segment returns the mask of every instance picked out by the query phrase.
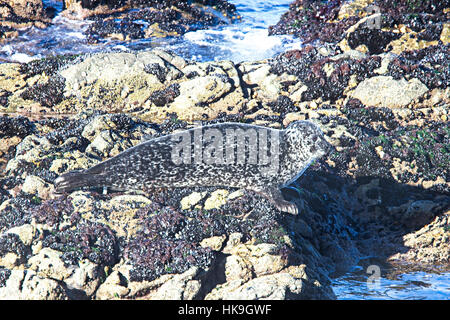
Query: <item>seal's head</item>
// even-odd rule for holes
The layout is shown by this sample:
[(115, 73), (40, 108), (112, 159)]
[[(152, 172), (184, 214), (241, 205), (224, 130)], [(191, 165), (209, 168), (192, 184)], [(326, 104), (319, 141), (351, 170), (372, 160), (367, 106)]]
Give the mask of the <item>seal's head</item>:
[(331, 150), (331, 144), (326, 140), (322, 131), (317, 125), (309, 121), (295, 121), (290, 123), (284, 131), (286, 139), (292, 149), (296, 151), (294, 157), (300, 156), (303, 160), (320, 158)]

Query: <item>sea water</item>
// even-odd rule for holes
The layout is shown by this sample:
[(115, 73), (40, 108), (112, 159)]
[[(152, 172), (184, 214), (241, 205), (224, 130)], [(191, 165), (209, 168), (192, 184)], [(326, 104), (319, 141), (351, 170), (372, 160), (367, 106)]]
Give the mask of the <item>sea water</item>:
[(114, 51), (146, 50), (157, 47), (166, 48), (187, 59), (201, 61), (231, 60), (235, 62), (259, 60), (271, 57), (278, 53), (301, 46), (300, 40), (284, 35), (268, 36), (268, 27), (277, 23), (281, 15), (288, 10), (291, 0), (256, 1), (241, 0), (229, 1), (237, 6), (236, 7), (241, 19), (231, 24), (214, 27), (209, 29), (190, 32), (178, 37), (141, 39), (130, 41), (125, 41), (105, 39), (96, 44), (89, 44), (84, 32), (92, 21), (71, 20), (59, 15), (63, 8), (62, 2), (54, 0), (44, 0), (44, 5), (54, 7), (57, 13), (50, 26), (44, 29), (34, 28), (20, 31), (20, 35), (16, 38), (8, 40), (0, 45), (0, 61), (9, 61), (26, 62), (51, 55), (89, 53), (97, 52)]
[(378, 278), (373, 278), (370, 274), (365, 275), (360, 272), (350, 272), (332, 280), (332, 284), (333, 290), (339, 300), (450, 300), (450, 272), (433, 272), (415, 271), (413, 272), (397, 273), (397, 276), (382, 275)]

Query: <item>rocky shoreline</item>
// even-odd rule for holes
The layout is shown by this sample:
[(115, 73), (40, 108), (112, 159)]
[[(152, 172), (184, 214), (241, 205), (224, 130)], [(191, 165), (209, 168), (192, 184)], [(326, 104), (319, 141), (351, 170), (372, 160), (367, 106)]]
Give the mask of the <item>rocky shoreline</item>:
[[(22, 64), (0, 63), (0, 298), (24, 299), (334, 299), (330, 278), (343, 273), (356, 265), (407, 263), (416, 267), (450, 266), (450, 208), (449, 45), (448, 22), (449, 6), (435, 1), (424, 1), (421, 7), (388, 9), (384, 1), (377, 1), (383, 18), (381, 29), (363, 28), (368, 19), (365, 8), (375, 3), (360, 0), (351, 2), (331, 1), (327, 6), (311, 1), (296, 1), (271, 32), (302, 34), (309, 43), (300, 50), (289, 51), (267, 60), (236, 63), (229, 61), (196, 63), (159, 49), (142, 52), (53, 57)], [(163, 190), (146, 190), (141, 194), (104, 193), (100, 190), (81, 190), (60, 196), (52, 195), (54, 180), (62, 173), (91, 166), (147, 139), (201, 124), (232, 121), (282, 128), (296, 120), (311, 120), (319, 125), (334, 148), (333, 152), (311, 166), (299, 180), (282, 193), (298, 205), (301, 214), (292, 216), (278, 212), (268, 201), (253, 193), (227, 188), (202, 188)], [(307, 20), (316, 29), (301, 29)], [(331, 30), (319, 34), (313, 30)]]

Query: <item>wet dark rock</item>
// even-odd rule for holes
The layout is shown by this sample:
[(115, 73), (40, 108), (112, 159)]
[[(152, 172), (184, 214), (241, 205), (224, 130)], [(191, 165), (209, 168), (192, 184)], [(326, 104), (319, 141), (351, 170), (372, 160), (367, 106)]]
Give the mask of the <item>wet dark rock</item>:
[(443, 23), (447, 22), (448, 18), (444, 12), (444, 9), (449, 7), (450, 3), (447, 1), (407, 1), (409, 0), (396, 1), (395, 4), (389, 1), (383, 0), (375, 2), (381, 13), (381, 28), (394, 28), (400, 25), (405, 25), (415, 32), (422, 33), (422, 40), (430, 39), (438, 40)]
[(356, 19), (348, 19), (335, 23), (329, 23), (330, 20), (334, 20), (337, 16), (341, 5), (344, 1), (329, 1), (325, 2), (321, 1), (297, 0), (290, 4), (290, 8), (288, 12), (284, 13), (277, 24), (269, 27), (269, 35), (280, 34), (292, 34), (303, 39), (306, 43), (319, 39), (326, 42), (335, 42), (343, 38), (343, 31), (356, 22)]
[(439, 40), (443, 29), (443, 25), (441, 24), (429, 24), (431, 25), (427, 25), (424, 31), (417, 34), (417, 39), (419, 40), (432, 41)]
[[(0, 204), (4, 202), (5, 201), (10, 198), (10, 194), (7, 192), (6, 187), (2, 186), (0, 189)], [(0, 183), (1, 183), (5, 180), (7, 179), (0, 179)]]
[(185, 226), (186, 220), (184, 216), (174, 210), (170, 207), (165, 207), (157, 202), (143, 209), (140, 209), (136, 214), (136, 216), (142, 218), (143, 220), (139, 233), (141, 236), (158, 238), (169, 239), (175, 239), (176, 234)]
[(93, 9), (98, 6), (103, 5), (107, 5), (111, 7), (116, 8), (123, 6), (126, 2), (125, 0), (116, 0), (112, 1), (106, 0), (82, 0), (80, 1), (83, 8), (89, 9)]
[(281, 116), (273, 115), (268, 115), (260, 114), (255, 117), (254, 120), (261, 121), (276, 122), (281, 123), (283, 118)]
[(56, 105), (64, 99), (64, 95), (65, 79), (60, 76), (54, 76), (45, 83), (40, 83), (36, 84), (31, 87), (27, 88), (21, 95), (22, 98), (28, 100), (34, 100), (39, 102), (43, 106), (48, 107), (52, 107)]
[[(61, 129), (66, 127), (68, 124), (73, 122), (74, 121), (67, 118), (62, 117), (58, 118), (48, 117), (50, 118), (46, 118), (39, 120), (38, 121), (38, 122), (40, 125), (48, 127), (55, 130)], [(51, 134), (47, 135), (50, 136)]]
[(9, 233), (4, 235), (0, 237), (0, 257), (8, 253), (15, 253), (20, 259), (19, 263), (25, 262), (27, 258), (31, 253), (31, 249), (27, 246), (20, 240), (19, 236), (15, 234)]
[[(437, 176), (445, 177), (450, 167), (450, 142), (448, 138), (449, 128), (445, 124), (439, 123), (431, 123), (426, 127), (409, 126), (405, 127), (398, 127), (387, 132), (381, 132), (376, 135), (370, 135), (361, 139), (360, 143), (349, 149), (331, 154), (329, 158), (337, 163), (336, 170), (343, 175), (347, 175), (347, 165), (353, 156), (358, 165), (357, 169), (353, 172), (353, 177), (377, 177), (387, 179), (393, 179), (390, 170), (394, 168), (394, 158), (400, 159), (411, 166), (411, 170), (417, 173), (404, 172), (396, 178), (406, 184), (411, 181), (417, 181), (421, 178), (425, 180), (436, 180)], [(438, 192), (449, 193), (450, 191), (447, 186), (443, 185), (436, 185), (431, 189)], [(378, 155), (375, 148), (381, 146), (384, 154), (383, 160)]]
[(298, 109), (294, 104), (290, 98), (286, 96), (280, 95), (276, 100), (268, 104), (269, 106), (273, 111), (281, 114), (281, 116), (287, 113), (297, 111)]
[(250, 119), (244, 118), (244, 114), (242, 113), (233, 114), (229, 114), (225, 112), (220, 112), (222, 113), (219, 113), (216, 119), (208, 121), (208, 123), (217, 123), (230, 122), (247, 123), (251, 123), (253, 119)]
[[(90, 141), (83, 137), (81, 135), (86, 125), (90, 122), (97, 116), (106, 113), (101, 111), (95, 111), (90, 114), (85, 113), (85, 116), (78, 119), (52, 119), (42, 120), (40, 123), (54, 128), (54, 130), (44, 136), (53, 144), (57, 146), (62, 145), (68, 138), (76, 138), (76, 142), (72, 144), (67, 145), (63, 148), (59, 147), (55, 148), (62, 152), (77, 150), (84, 152), (85, 148), (89, 145)], [(138, 126), (152, 126), (152, 125), (132, 118), (124, 114), (113, 114), (109, 116), (109, 120), (114, 124), (116, 132), (121, 133), (127, 133)]]
[[(199, 192), (206, 191), (213, 192), (216, 188), (196, 187), (198, 188), (182, 188), (152, 191), (149, 195), (151, 200), (161, 206), (152, 206), (137, 214), (144, 217), (152, 216), (142, 223), (143, 227), (140, 233), (161, 237), (168, 240), (170, 234), (173, 238), (194, 242), (199, 242), (203, 239), (215, 236), (226, 235), (236, 231), (243, 234), (244, 239), (254, 238), (263, 243), (283, 244), (281, 237), (287, 233), (279, 220), (282, 215), (277, 214), (270, 203), (265, 199), (251, 192), (246, 193), (243, 197), (228, 201), (220, 209), (202, 210), (186, 210), (177, 212), (170, 208), (178, 208), (181, 199), (195, 191)], [(242, 215), (252, 212), (246, 220), (242, 220)], [(169, 227), (174, 229), (163, 231)]]
[[(335, 100), (342, 96), (343, 92), (347, 86), (351, 76), (356, 75), (358, 81), (362, 81), (367, 77), (374, 75), (373, 71), (381, 65), (381, 58), (374, 56), (358, 60), (347, 58), (342, 58), (335, 61), (325, 57), (320, 56), (315, 48), (308, 46), (301, 50), (293, 50), (279, 55), (270, 62), (272, 72), (276, 74), (281, 74), (284, 72), (298, 76), (299, 78), (308, 88), (302, 95), (302, 100), (308, 101), (321, 97), (325, 100)], [(328, 77), (322, 67), (327, 63), (333, 65), (333, 70)]]
[[(55, 199), (51, 199), (44, 202), (33, 209), (32, 214), (33, 218), (35, 218), (38, 223), (44, 223), (50, 226), (57, 227), (66, 217), (70, 217), (71, 223), (77, 223), (80, 218), (79, 216), (73, 213), (74, 209), (72, 205), (72, 199), (69, 197), (62, 196)], [(68, 228), (69, 226), (65, 227)]]
[(98, 6), (103, 5), (107, 5), (112, 8), (117, 8), (127, 4), (134, 8), (151, 7), (157, 9), (165, 9), (178, 6), (182, 8), (189, 7), (191, 2), (208, 6), (214, 6), (220, 10), (225, 10), (233, 13), (236, 9), (234, 5), (225, 0), (196, 0), (192, 1), (182, 0), (183, 1), (167, 0), (162, 1), (160, 0), (115, 0), (111, 1), (101, 0), (82, 0), (81, 4), (83, 8), (92, 9)]
[(198, 77), (199, 75), (200, 74), (196, 71), (192, 71), (188, 73), (187, 72), (186, 76), (188, 79), (192, 79)]
[(157, 106), (161, 107), (166, 105), (174, 101), (176, 97), (180, 95), (179, 87), (180, 88), (179, 84), (175, 83), (171, 85), (162, 90), (158, 90), (152, 93), (150, 97), (150, 100)]
[[(198, 266), (203, 269), (208, 268), (215, 259), (216, 253), (209, 249), (202, 248), (199, 244), (202, 240), (214, 236), (228, 235), (233, 232), (242, 232), (244, 240), (255, 236), (261, 243), (273, 243), (278, 245), (280, 249), (285, 248), (282, 237), (288, 233), (280, 224), (266, 200), (262, 200), (259, 196), (249, 194), (243, 198), (232, 200), (219, 209), (205, 210), (176, 210), (182, 197), (191, 193), (195, 190), (202, 191), (209, 188), (182, 188), (184, 189), (162, 190), (149, 193), (150, 198), (154, 203), (144, 209), (139, 210), (135, 216), (142, 218), (141, 227), (136, 237), (126, 245), (124, 253), (134, 267), (131, 275), (132, 281), (152, 280), (163, 274), (170, 273), (181, 273), (193, 266)], [(252, 209), (254, 212), (246, 220), (242, 220), (242, 214), (249, 213)]]
[(98, 42), (98, 38), (113, 37), (118, 38), (121, 40), (141, 39), (144, 38), (145, 34), (143, 30), (143, 26), (140, 24), (134, 23), (126, 19), (122, 19), (119, 23), (113, 20), (107, 20), (105, 21), (97, 19), (94, 23), (90, 25), (86, 32), (90, 35), (88, 41), (90, 43), (94, 43)]
[(206, 6), (215, 7), (222, 11), (231, 13), (235, 13), (236, 11), (236, 6), (233, 4), (225, 0), (194, 0), (196, 1), (193, 1)]
[(136, 126), (141, 125), (145, 125), (145, 123), (139, 120), (131, 118), (130, 116), (123, 114), (113, 114), (109, 119), (116, 125), (115, 130), (126, 133), (132, 131)]
[(197, 266), (200, 268), (205, 269), (210, 266), (214, 257), (213, 251), (208, 248), (203, 248), (182, 240), (169, 241), (163, 239), (159, 240), (139, 239), (132, 240), (126, 250), (126, 257), (135, 263), (133, 268), (130, 272), (130, 280), (133, 281), (153, 280), (162, 274), (171, 273), (182, 273), (188, 270), (192, 266)]
[[(399, 125), (391, 109), (382, 107), (366, 107), (361, 104), (357, 107), (349, 102), (346, 107), (343, 111), (347, 117), (351, 121), (357, 121), (361, 125), (367, 128), (373, 127), (373, 124), (379, 122), (380, 124), (376, 128), (377, 131), (383, 131), (396, 129)], [(360, 103), (358, 99), (353, 99), (356, 100)]]
[(33, 133), (34, 129), (34, 125), (28, 118), (20, 116), (16, 117), (0, 116), (0, 138), (7, 137), (19, 136), (20, 138), (24, 138), (24, 137)]
[(44, 247), (48, 247), (55, 250), (63, 252), (61, 259), (68, 265), (76, 265), (82, 259), (87, 259), (97, 264), (105, 266), (111, 266), (118, 262), (118, 257), (119, 251), (118, 242), (114, 234), (109, 227), (105, 225), (84, 220), (83, 222), (78, 225), (76, 229), (66, 229), (62, 231), (55, 231), (46, 233), (42, 242)]
[(450, 46), (448, 43), (447, 45), (431, 46), (424, 49), (404, 52), (397, 58), (391, 61), (388, 67), (388, 74), (397, 79), (404, 77), (407, 79), (412, 78), (417, 78), (430, 89), (439, 88), (444, 89), (450, 86), (450, 63), (448, 59), (448, 50), (450, 50)]
[(436, 0), (424, 0), (416, 1), (402, 0), (394, 2), (387, 0), (376, 0), (376, 5), (380, 7), (381, 11), (393, 16), (400, 14), (404, 14), (423, 13), (433, 14), (437, 15), (442, 14), (443, 9), (450, 7), (450, 2), (447, 0), (442, 1)]
[[(124, 255), (133, 264), (133, 269), (130, 274), (131, 281), (153, 280), (161, 275), (168, 273), (181, 273), (193, 266), (197, 266), (204, 269), (208, 268), (214, 259), (215, 254), (210, 248), (203, 248), (198, 244), (204, 234), (195, 234), (182, 231), (195, 221), (190, 221), (184, 215), (170, 207), (155, 203), (139, 211), (135, 214), (143, 219), (140, 229), (136, 237), (127, 244), (124, 250)], [(187, 235), (196, 237), (196, 239), (189, 239)], [(161, 195), (155, 197), (157, 201)]]
[(6, 286), (6, 282), (10, 276), (11, 274), (11, 270), (0, 267), (0, 288)]
[(19, 160), (19, 166), (13, 170), (9, 173), (19, 176), (26, 175), (24, 176), (30, 175), (34, 175), (40, 178), (49, 183), (53, 183), (58, 176), (56, 173), (49, 170), (52, 162), (56, 158), (52, 157), (48, 157), (43, 159), (37, 163), (34, 163), (23, 160)]
[(321, 57), (318, 52), (317, 49), (312, 46), (307, 46), (300, 50), (296, 50), (288, 51), (275, 57), (270, 63), (271, 67), (271, 71), (277, 74), (281, 74), (284, 72), (291, 74), (297, 75), (302, 78), (306, 78), (307, 75), (310, 71), (310, 66), (314, 63), (318, 61)]
[(10, 202), (6, 206), (2, 211), (2, 213), (0, 216), (0, 232), (3, 232), (13, 227), (19, 226), (31, 222), (31, 211), (34, 206), (30, 198), (18, 196), (18, 197), (11, 198)]
[[(85, 139), (81, 135), (85, 125), (90, 121), (87, 119), (80, 119), (78, 120), (64, 120), (59, 123), (57, 128), (46, 135), (46, 138), (53, 144), (57, 145), (61, 144), (71, 137), (78, 137), (76, 138)], [(83, 148), (79, 150), (84, 150)]]
[(11, 92), (0, 89), (0, 106), (2, 106), (6, 107), (8, 103), (8, 98), (11, 94)]
[(173, 113), (174, 114), (168, 114), (168, 118), (162, 122), (159, 126), (159, 131), (163, 134), (169, 134), (178, 129), (186, 129), (188, 124), (187, 122), (179, 119), (177, 114)]
[(20, 68), (20, 72), (25, 74), (30, 77), (44, 73), (48, 76), (52, 76), (61, 68), (72, 62), (77, 59), (82, 59), (82, 55), (59, 55), (57, 56), (50, 56), (42, 59), (36, 60), (31, 61), (27, 63), (21, 64)]
[[(61, 152), (65, 152), (77, 150), (84, 151), (88, 145), (89, 145), (90, 141), (83, 137), (81, 135), (85, 125), (87, 124), (88, 120), (84, 119), (77, 120), (73, 120), (61, 118), (48, 118), (38, 122), (42, 125), (55, 129), (44, 136), (49, 140), (49, 142), (58, 147), (55, 148)], [(75, 138), (72, 143), (68, 144), (69, 143), (64, 144), (68, 138)], [(54, 156), (49, 158), (54, 159)]]
[(144, 71), (151, 74), (155, 75), (158, 79), (159, 81), (163, 83), (164, 82), (166, 77), (166, 73), (167, 73), (161, 65), (157, 63), (151, 63), (153, 64), (149, 64), (144, 67)]
[(370, 54), (379, 54), (383, 52), (388, 44), (393, 40), (400, 38), (401, 34), (396, 34), (392, 32), (384, 31), (377, 29), (362, 28), (358, 28), (357, 30), (349, 34), (348, 39), (349, 46), (354, 49), (360, 45), (366, 45), (369, 50)]
[[(284, 13), (277, 24), (269, 27), (269, 34), (291, 34), (300, 38), (307, 42), (318, 41), (336, 43), (344, 38), (346, 30), (360, 20), (356, 12), (351, 16), (338, 21), (337, 16), (344, 1), (297, 0), (291, 4), (288, 12)], [(372, 3), (377, 6), (381, 15), (381, 28), (395, 28), (400, 25), (404, 25), (419, 33), (418, 40), (438, 40), (444, 24), (448, 19), (443, 9), (450, 7), (449, 2), (432, 0), (422, 1), (414, 1), (404, 0), (395, 2), (383, 0)], [(389, 50), (388, 43), (401, 36), (390, 31), (385, 31), (378, 28), (366, 28), (366, 24), (362, 24), (358, 29), (349, 35), (349, 45), (354, 48), (361, 44), (365, 44), (369, 49), (370, 53), (376, 54)]]

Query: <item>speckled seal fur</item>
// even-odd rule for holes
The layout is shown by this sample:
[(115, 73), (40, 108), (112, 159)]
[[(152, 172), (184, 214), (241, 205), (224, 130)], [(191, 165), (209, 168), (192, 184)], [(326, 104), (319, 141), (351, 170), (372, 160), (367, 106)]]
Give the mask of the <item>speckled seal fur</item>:
[[(74, 171), (61, 175), (55, 182), (56, 192), (60, 193), (69, 191), (82, 187), (107, 187), (117, 190), (144, 190), (156, 187), (189, 187), (200, 186), (235, 187), (254, 191), (261, 194), (271, 201), (279, 210), (297, 215), (298, 209), (296, 205), (285, 200), (279, 189), (296, 180), (308, 167), (313, 161), (326, 154), (330, 147), (319, 127), (310, 121), (295, 121), (283, 130), (238, 123), (222, 123), (195, 128), (150, 140), (128, 149), (114, 157), (83, 171)], [(263, 161), (237, 161), (239, 150), (245, 150), (244, 160), (249, 160), (251, 152), (262, 152), (251, 139), (223, 139), (220, 145), (224, 150), (229, 146), (234, 151), (235, 161), (224, 162), (197, 161), (195, 151), (199, 146), (196, 137), (207, 135), (208, 131), (225, 137), (230, 132), (239, 132), (238, 136), (250, 132), (257, 133), (257, 137), (267, 137), (267, 154), (276, 164), (275, 170), (267, 171), (268, 163)], [(193, 153), (182, 162), (173, 160), (173, 151), (180, 143), (179, 137), (188, 135), (190, 144), (188, 149)], [(208, 146), (206, 142), (200, 145), (201, 150), (199, 154), (203, 154)], [(269, 140), (275, 137), (279, 140)], [(245, 149), (239, 149), (244, 144)]]

